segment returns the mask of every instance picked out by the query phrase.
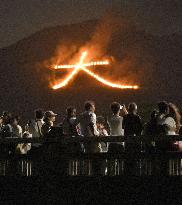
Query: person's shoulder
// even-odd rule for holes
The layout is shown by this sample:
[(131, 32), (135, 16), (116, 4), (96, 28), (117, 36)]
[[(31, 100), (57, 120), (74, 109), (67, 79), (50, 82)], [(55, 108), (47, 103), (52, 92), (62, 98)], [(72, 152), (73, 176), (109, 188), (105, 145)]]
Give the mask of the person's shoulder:
[(173, 123), (174, 125), (175, 121), (174, 118), (170, 116), (167, 116), (164, 121), (164, 125), (165, 124)]
[(42, 127), (48, 126), (47, 125), (47, 123), (45, 121), (42, 125)]
[(113, 116), (113, 120), (115, 121), (119, 121), (122, 122), (123, 121), (123, 117), (121, 116)]
[(42, 125), (44, 122), (44, 120), (42, 119), (38, 121), (41, 122)]
[(92, 112), (91, 114), (90, 112), (90, 116), (96, 118), (96, 114)]
[(174, 118), (170, 116), (166, 116), (165, 120), (174, 120)]
[(20, 130), (22, 130), (22, 127), (19, 125), (17, 125), (17, 128)]
[(119, 121), (120, 120), (123, 120), (123, 116), (118, 116)]
[(97, 121), (96, 120), (96, 114), (92, 112), (90, 113), (89, 114), (89, 120), (93, 122)]

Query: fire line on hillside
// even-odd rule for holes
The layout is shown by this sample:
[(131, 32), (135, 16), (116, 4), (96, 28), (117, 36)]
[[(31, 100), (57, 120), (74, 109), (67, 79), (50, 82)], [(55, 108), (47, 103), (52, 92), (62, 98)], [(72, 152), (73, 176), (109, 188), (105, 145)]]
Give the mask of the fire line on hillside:
[(77, 73), (81, 70), (83, 71), (94, 78), (95, 79), (103, 84), (108, 86), (111, 87), (121, 89), (137, 89), (140, 87), (137, 85), (125, 85), (114, 83), (113, 83), (110, 81), (106, 80), (106, 79), (101, 77), (88, 69), (88, 67), (90, 67), (100, 65), (108, 65), (109, 63), (109, 61), (107, 60), (103, 61), (99, 61), (84, 63), (85, 58), (87, 57), (88, 53), (89, 52), (85, 51), (83, 52), (82, 53), (79, 61), (77, 64), (63, 65), (55, 65), (54, 68), (55, 70), (68, 69), (73, 69), (67, 77), (66, 77), (61, 81), (52, 86), (52, 88), (56, 90), (57, 89), (64, 87), (70, 82), (70, 80), (74, 78)]

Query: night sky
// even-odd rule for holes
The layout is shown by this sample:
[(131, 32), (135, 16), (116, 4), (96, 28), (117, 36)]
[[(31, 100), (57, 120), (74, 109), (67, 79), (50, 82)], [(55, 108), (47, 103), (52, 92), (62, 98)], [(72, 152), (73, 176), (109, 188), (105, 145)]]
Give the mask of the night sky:
[(161, 35), (175, 33), (182, 33), (182, 0), (0, 0), (0, 47), (4, 47), (12, 44), (21, 39), (46, 27), (79, 22), (90, 19), (94, 19), (102, 16), (107, 10), (117, 8), (117, 12), (119, 12), (123, 15), (135, 21), (135, 23), (142, 25), (146, 31), (154, 34)]

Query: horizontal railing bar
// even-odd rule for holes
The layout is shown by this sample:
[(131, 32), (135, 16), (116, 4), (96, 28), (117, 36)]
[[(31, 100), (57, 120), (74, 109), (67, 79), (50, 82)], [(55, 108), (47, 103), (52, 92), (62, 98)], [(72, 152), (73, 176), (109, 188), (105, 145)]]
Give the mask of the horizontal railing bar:
[[(138, 152), (130, 153), (126, 152), (118, 153), (62, 153), (54, 155), (52, 159), (66, 160), (67, 159), (75, 160), (88, 159), (125, 159), (129, 160), (138, 159), (155, 159), (155, 158), (160, 160), (161, 159), (181, 159), (182, 155), (182, 152), (175, 152), (167, 151), (167, 152), (160, 153), (162, 152), (149, 152), (151, 153), (145, 152)], [(6, 160), (10, 159), (17, 160), (21, 159), (24, 160), (35, 160), (35, 157), (30, 154), (25, 155), (19, 154), (15, 154), (17, 155), (2, 155), (0, 156), (0, 160), (6, 159)], [(42, 153), (43, 155), (47, 153)]]
[(59, 137), (53, 138), (49, 137), (33, 138), (28, 138), (8, 137), (0, 137), (0, 144), (3, 143), (55, 143), (60, 142), (65, 143), (80, 142), (84, 143), (89, 142), (133, 142), (141, 142), (166, 141), (182, 141), (182, 136), (177, 135), (149, 136), (144, 135), (140, 136), (103, 136), (105, 137), (98, 136), (100, 137), (94, 136), (87, 137), (85, 136), (77, 136), (73, 137), (64, 135)]
[(91, 159), (103, 160), (105, 159), (109, 160), (110, 159), (119, 159), (126, 160), (143, 159), (150, 160), (154, 159), (161, 160), (168, 159), (166, 160), (173, 159), (181, 159), (182, 155), (176, 154), (178, 155), (170, 154), (172, 155), (165, 154), (165, 156), (163, 155), (150, 154), (144, 155), (146, 154), (140, 155), (142, 154), (136, 154), (132, 156), (130, 154), (129, 157), (126, 153), (125, 155), (123, 154), (107, 155), (103, 155), (99, 153), (100, 154), (94, 155), (81, 155), (75, 156), (63, 155), (62, 158), (64, 160), (74, 160)]

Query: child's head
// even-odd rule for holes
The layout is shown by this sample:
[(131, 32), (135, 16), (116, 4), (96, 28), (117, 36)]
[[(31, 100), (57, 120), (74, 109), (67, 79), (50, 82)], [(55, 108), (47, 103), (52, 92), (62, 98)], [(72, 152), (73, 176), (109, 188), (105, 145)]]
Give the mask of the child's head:
[(92, 101), (86, 101), (84, 105), (85, 111), (95, 112), (95, 103)]
[(75, 108), (71, 106), (66, 109), (67, 117), (71, 118), (72, 117), (76, 117), (76, 108)]
[(96, 122), (98, 130), (99, 129), (103, 129), (105, 126), (105, 120), (103, 116), (98, 116), (97, 118), (97, 122)]
[(22, 138), (29, 138), (30, 134), (28, 132), (24, 132)]

